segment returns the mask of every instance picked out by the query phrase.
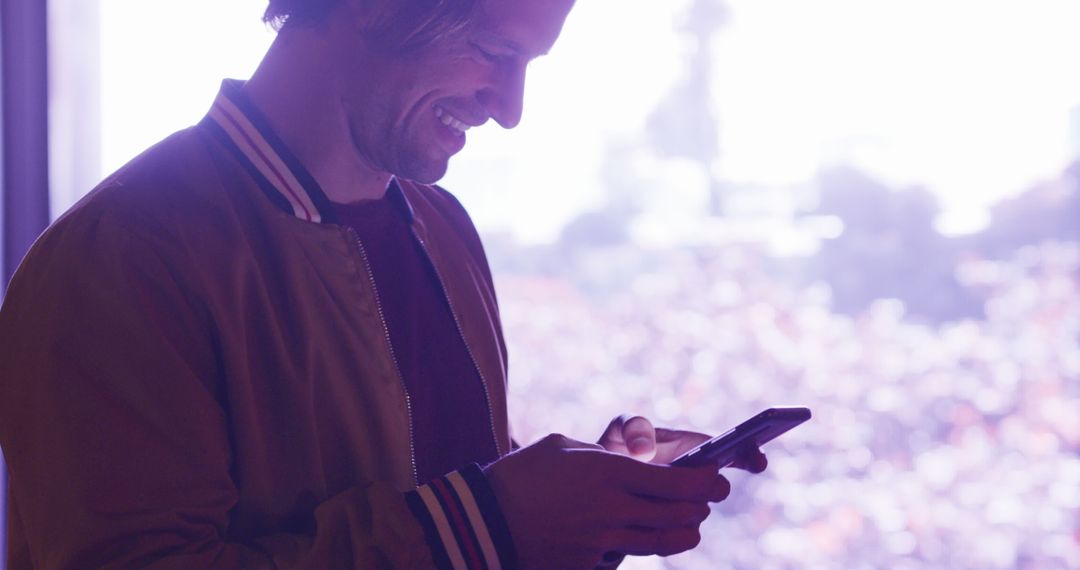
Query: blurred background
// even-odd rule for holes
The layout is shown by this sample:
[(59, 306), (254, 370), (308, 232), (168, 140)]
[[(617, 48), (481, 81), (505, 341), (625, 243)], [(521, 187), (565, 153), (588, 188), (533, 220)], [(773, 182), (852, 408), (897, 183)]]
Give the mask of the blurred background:
[[(1080, 3), (1070, 0), (665, 0), (580, 0), (554, 51), (531, 67), (524, 121), (517, 130), (476, 129), (443, 184), (462, 200), (480, 228), (494, 269), (511, 353), (511, 411), (518, 441), (528, 442), (555, 430), (583, 440), (596, 438), (613, 415), (631, 411), (668, 426), (720, 433), (768, 405), (795, 404), (812, 407), (815, 419), (768, 446), (770, 470), (758, 476), (731, 473), (734, 491), (704, 526), (701, 547), (676, 557), (629, 560), (627, 568), (1078, 568), (1080, 563), (1080, 79), (1078, 73)], [(260, 21), (261, 0), (49, 0), (51, 212), (57, 216), (102, 178), (151, 144), (204, 115), (223, 77), (248, 77), (274, 36)]]

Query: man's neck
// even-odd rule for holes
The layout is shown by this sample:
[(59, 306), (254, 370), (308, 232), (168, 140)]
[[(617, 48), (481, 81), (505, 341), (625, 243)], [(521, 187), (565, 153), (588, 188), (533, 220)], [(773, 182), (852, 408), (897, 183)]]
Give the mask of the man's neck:
[(331, 202), (347, 203), (380, 198), (384, 195), (391, 175), (372, 167), (355, 150), (347, 120), (338, 97), (328, 54), (322, 52), (323, 45), (316, 30), (283, 30), (275, 40), (256, 71), (243, 89), (252, 103), (267, 119), (275, 132), (315, 179)]

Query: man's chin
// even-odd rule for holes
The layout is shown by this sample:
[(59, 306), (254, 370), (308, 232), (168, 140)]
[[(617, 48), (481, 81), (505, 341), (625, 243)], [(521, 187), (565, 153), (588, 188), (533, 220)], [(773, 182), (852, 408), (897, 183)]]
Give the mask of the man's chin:
[(399, 178), (426, 185), (435, 184), (446, 175), (448, 168), (448, 160), (441, 161), (417, 161), (402, 168), (401, 172), (394, 174)]

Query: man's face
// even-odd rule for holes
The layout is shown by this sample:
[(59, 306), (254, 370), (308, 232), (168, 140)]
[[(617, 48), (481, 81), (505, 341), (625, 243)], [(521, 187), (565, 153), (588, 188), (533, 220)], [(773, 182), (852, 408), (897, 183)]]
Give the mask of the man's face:
[(476, 17), (465, 32), (408, 54), (391, 53), (374, 54), (361, 69), (343, 53), (339, 92), (355, 149), (370, 166), (378, 170), (423, 183), (433, 183), (444, 176), (450, 158), (465, 146), (467, 129), (493, 119), (504, 128), (513, 128), (521, 119), (526, 68), (531, 60), (546, 53), (553, 45), (573, 4), (573, 0), (482, 0)]

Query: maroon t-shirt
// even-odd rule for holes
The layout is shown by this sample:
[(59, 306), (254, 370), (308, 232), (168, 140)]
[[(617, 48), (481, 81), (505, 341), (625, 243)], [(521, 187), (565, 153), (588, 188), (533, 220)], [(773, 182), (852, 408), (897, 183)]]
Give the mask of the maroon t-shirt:
[(383, 199), (344, 205), (334, 204), (338, 223), (353, 228), (365, 250), (375, 281), (395, 356), (410, 397), (417, 476), (422, 484), (472, 462), (486, 464), (497, 458), (484, 388), (455, 322), (441, 285), (425, 253), (412, 235), (407, 218), (390, 197), (391, 189)]

